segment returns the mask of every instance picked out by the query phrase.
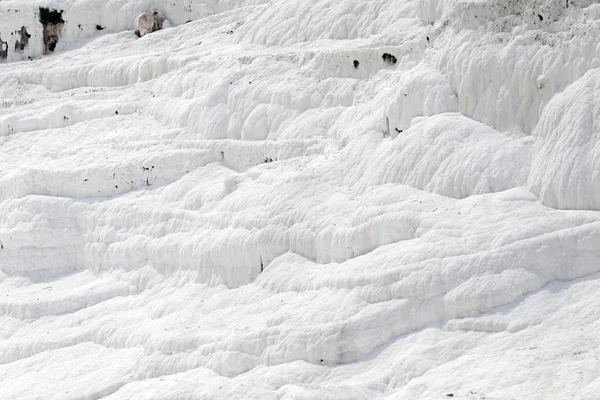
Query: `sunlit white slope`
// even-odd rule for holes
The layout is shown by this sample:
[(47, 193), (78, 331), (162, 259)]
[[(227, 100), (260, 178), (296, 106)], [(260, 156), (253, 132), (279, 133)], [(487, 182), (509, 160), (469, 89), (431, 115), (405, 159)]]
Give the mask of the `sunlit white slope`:
[[(16, 1), (0, 1), (0, 19), (13, 21), (8, 34), (26, 22), (36, 29), (35, 10), (41, 5), (63, 9), (67, 27), (75, 20), (93, 27), (80, 34), (67, 29), (54, 54), (43, 56), (35, 50), (40, 38), (32, 35), (31, 60), (0, 64), (0, 399), (215, 399), (446, 399), (534, 399), (595, 399), (599, 391), (600, 251), (599, 121), (600, 6), (590, 1), (300, 1), (228, 2), (72, 1), (39, 2), (18, 3), (32, 12), (24, 20), (13, 17)], [(135, 14), (150, 8), (162, 12), (173, 26), (138, 39), (133, 32)], [(94, 30), (99, 17), (106, 30)]]

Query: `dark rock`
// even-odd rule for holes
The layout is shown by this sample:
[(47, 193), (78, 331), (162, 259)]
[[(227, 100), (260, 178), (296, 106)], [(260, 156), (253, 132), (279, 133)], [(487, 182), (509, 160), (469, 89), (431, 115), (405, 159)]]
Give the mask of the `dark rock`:
[(393, 55), (389, 53), (384, 53), (382, 56), (383, 61), (389, 64), (396, 64), (397, 62), (397, 58)]
[(138, 27), (139, 37), (143, 37), (147, 34), (154, 32), (163, 28), (163, 24), (165, 20), (164, 16), (158, 12), (147, 11), (140, 15), (137, 23)]

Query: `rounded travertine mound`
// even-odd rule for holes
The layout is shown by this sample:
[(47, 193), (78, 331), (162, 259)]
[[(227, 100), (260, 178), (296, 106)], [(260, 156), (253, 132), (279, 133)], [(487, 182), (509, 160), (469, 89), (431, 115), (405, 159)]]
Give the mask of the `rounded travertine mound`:
[(136, 20), (137, 30), (136, 32), (140, 38), (141, 37), (146, 36), (145, 35), (162, 29), (164, 24), (165, 20), (164, 16), (160, 13), (155, 11), (148, 11), (139, 15)]
[(396, 91), (396, 96), (385, 109), (387, 130), (393, 138), (410, 127), (413, 118), (421, 116), (429, 116), (446, 112), (458, 112), (458, 100), (456, 95), (449, 83), (438, 71), (431, 67), (421, 64), (404, 74)]
[(585, 209), (600, 210), (600, 68), (590, 71), (549, 102), (543, 113), (534, 133), (538, 139), (535, 147), (529, 183), (532, 191), (538, 195), (542, 203), (550, 207), (565, 209)]
[(457, 113), (444, 113), (427, 118), (415, 124), (392, 141), (387, 141), (370, 156), (366, 169), (353, 171), (354, 176), (361, 176), (358, 187), (366, 188), (374, 184), (400, 183), (422, 190), (454, 198), (463, 198), (476, 194), (499, 192), (526, 184), (529, 165), (527, 146), (520, 141), (511, 138), (485, 125)]

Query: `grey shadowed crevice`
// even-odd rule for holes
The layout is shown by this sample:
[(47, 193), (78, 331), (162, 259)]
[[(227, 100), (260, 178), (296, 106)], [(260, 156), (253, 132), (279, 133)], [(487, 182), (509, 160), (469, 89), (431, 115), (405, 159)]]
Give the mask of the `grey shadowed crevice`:
[(25, 49), (29, 44), (29, 40), (31, 36), (28, 32), (25, 26), (22, 26), (20, 30), (15, 33), (21, 38), (15, 41), (15, 51), (19, 52), (25, 50)]

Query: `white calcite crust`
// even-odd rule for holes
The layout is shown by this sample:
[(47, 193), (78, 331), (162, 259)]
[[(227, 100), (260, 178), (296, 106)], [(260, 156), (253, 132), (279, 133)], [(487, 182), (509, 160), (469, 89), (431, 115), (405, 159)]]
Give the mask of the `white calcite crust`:
[[(0, 0), (0, 35), (8, 54), (0, 63), (0, 399), (448, 399), (597, 399), (600, 392), (600, 37), (600, 5), (590, 0), (344, 0)], [(39, 7), (60, 13), (56, 48), (46, 49)], [(156, 11), (165, 17), (164, 29), (136, 38), (136, 16)]]

